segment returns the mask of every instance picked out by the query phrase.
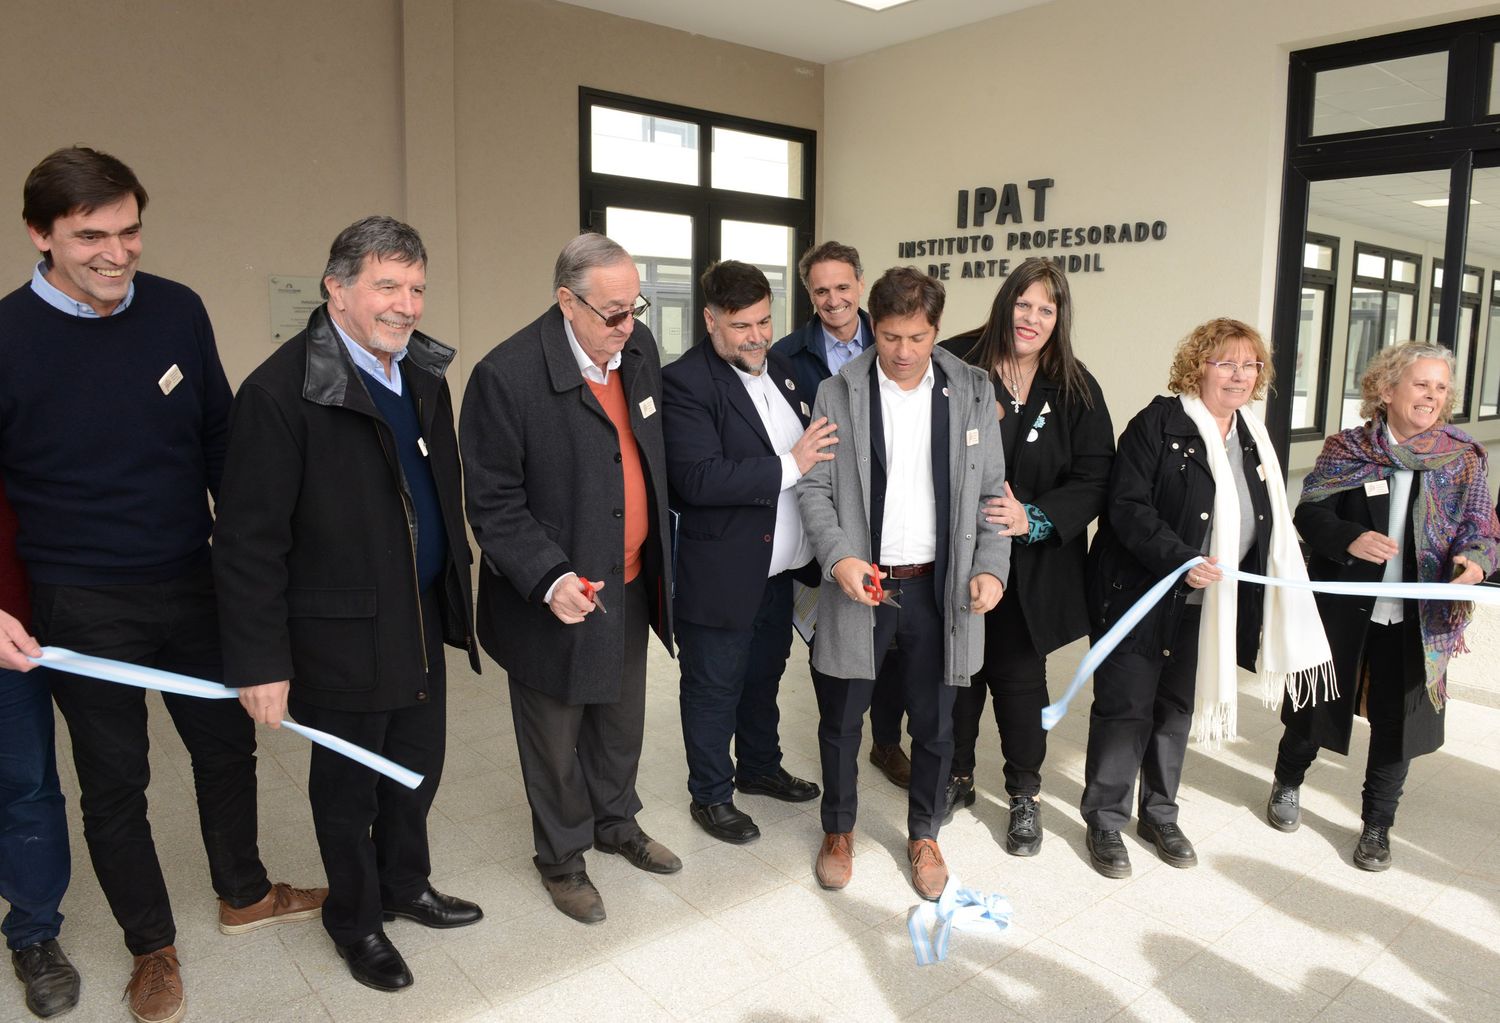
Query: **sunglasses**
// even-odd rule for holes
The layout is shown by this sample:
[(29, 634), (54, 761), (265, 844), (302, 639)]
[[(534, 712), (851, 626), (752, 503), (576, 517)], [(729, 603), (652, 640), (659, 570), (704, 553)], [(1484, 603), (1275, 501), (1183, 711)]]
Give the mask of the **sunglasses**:
[(628, 308), (611, 314), (606, 314), (597, 309), (576, 293), (572, 293), (574, 298), (587, 308), (596, 313), (608, 328), (616, 328), (630, 318), (640, 319), (650, 307), (650, 302), (642, 296), (639, 299), (639, 304), (632, 308)]

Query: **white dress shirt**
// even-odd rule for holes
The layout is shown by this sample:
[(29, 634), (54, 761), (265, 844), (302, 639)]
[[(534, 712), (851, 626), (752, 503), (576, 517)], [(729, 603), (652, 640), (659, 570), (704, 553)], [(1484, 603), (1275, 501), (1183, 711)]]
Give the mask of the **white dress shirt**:
[[(1397, 547), (1397, 554), (1385, 563), (1382, 583), (1401, 582), (1404, 564), (1404, 537), (1408, 525), (1410, 496), (1415, 472), (1408, 469), (1397, 469), (1389, 479), (1389, 501), (1390, 507), (1387, 534)], [(1394, 598), (1381, 598), (1375, 603), (1370, 619), (1374, 624), (1390, 625), (1404, 621), (1403, 600)], [(1392, 445), (1396, 443), (1387, 426), (1387, 438)]]
[(886, 488), (879, 561), (882, 566), (930, 563), (935, 560), (937, 526), (931, 455), (931, 417), (934, 376), (930, 361), (925, 373), (916, 387), (908, 391), (886, 376), (877, 362), (886, 459)]
[(564, 316), (564, 329), (571, 350), (585, 380), (602, 385), (608, 385), (608, 372), (618, 369), (622, 360), (622, 352), (615, 352), (602, 369), (584, 351), (578, 341), (569, 321)]
[(803, 434), (800, 420), (785, 399), (777, 390), (777, 385), (767, 372), (753, 376), (731, 365), (740, 379), (757, 411), (775, 452), (780, 458), (782, 471), (771, 559), (767, 576), (773, 577), (785, 571), (806, 565), (812, 558), (811, 544), (804, 531), (793, 486), (802, 476), (790, 451)]

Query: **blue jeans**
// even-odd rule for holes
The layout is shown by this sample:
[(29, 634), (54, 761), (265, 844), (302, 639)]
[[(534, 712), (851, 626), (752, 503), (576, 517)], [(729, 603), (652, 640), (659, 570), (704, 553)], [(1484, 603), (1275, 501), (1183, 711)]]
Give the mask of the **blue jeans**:
[[(731, 801), (735, 777), (746, 780), (775, 774), (780, 767), (778, 692), (792, 642), (792, 579), (788, 571), (766, 580), (762, 602), (751, 628), (740, 630), (709, 627), (682, 621), (674, 623), (681, 672), (680, 705), (691, 797), (702, 806)], [(730, 739), (734, 739), (734, 761), (730, 756)]]
[(53, 713), (47, 668), (24, 673), (0, 669), (0, 896), (12, 905), (0, 928), (13, 951), (57, 936), (63, 919), (58, 908), (70, 881), (71, 864), (66, 816), (55, 763)]

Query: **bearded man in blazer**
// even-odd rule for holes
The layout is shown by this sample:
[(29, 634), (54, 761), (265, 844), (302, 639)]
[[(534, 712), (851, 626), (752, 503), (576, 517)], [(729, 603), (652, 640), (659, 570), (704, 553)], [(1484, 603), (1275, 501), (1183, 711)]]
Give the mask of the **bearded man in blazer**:
[(759, 827), (731, 800), (734, 790), (800, 803), (818, 797), (819, 787), (784, 770), (779, 742), (777, 694), (792, 642), (793, 579), (816, 587), (819, 575), (799, 515), (793, 486), (815, 462), (831, 459), (835, 427), (824, 419), (810, 425), (808, 398), (796, 389), (789, 362), (770, 351), (772, 292), (759, 268), (733, 260), (710, 266), (701, 277), (707, 337), (664, 371), (664, 424), (672, 509), (679, 515), (675, 567), (674, 623), (681, 671), (680, 699), (692, 817), (711, 836), (738, 845), (759, 838)]

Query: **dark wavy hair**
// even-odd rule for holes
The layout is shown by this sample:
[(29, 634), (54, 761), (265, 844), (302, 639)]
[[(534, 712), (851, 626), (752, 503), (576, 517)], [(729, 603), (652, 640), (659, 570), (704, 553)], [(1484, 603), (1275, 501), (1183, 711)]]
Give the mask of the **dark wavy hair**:
[(1014, 358), (1015, 351), (1013, 319), (1015, 303), (1034, 283), (1041, 283), (1057, 310), (1053, 333), (1039, 354), (1039, 369), (1062, 389), (1065, 398), (1091, 408), (1094, 402), (1084, 372), (1085, 366), (1074, 354), (1072, 344), (1072, 303), (1066, 275), (1051, 260), (1027, 259), (1008, 275), (995, 297), (988, 319), (982, 328), (967, 334), (974, 340), (963, 358), (993, 377), (1002, 361)]

